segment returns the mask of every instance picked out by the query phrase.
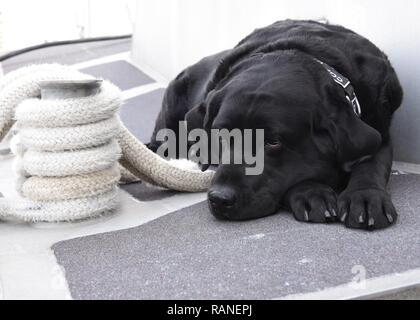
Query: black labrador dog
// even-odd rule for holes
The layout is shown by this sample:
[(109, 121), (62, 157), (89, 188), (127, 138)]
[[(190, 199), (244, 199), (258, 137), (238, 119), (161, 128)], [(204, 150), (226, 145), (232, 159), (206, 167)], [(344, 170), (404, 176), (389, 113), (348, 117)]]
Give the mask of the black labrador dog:
[(377, 229), (388, 227), (396, 221), (397, 214), (386, 188), (390, 173), (393, 157), (389, 131), (392, 115), (402, 102), (403, 93), (397, 76), (386, 55), (367, 39), (343, 27), (312, 21), (285, 20), (277, 22), (265, 28), (257, 29), (232, 49), (205, 58), (181, 72), (170, 84), (166, 91), (163, 103), (149, 147), (155, 151), (162, 142), (156, 140), (156, 132), (164, 127), (178, 132), (179, 121), (186, 120), (189, 129), (234, 128), (264, 129), (265, 143), (264, 169), (261, 175), (244, 175), (244, 166), (236, 164), (219, 165), (208, 193), (208, 200), (211, 211), (218, 218), (233, 220), (245, 220), (273, 214), (282, 206), (291, 210), (297, 220), (318, 223), (340, 221), (350, 228)]

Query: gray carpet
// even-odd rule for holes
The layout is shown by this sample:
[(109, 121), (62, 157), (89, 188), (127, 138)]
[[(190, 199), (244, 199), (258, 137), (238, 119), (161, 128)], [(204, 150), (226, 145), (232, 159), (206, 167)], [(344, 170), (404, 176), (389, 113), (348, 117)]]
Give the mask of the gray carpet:
[[(130, 131), (136, 138), (145, 143), (149, 142), (154, 128), (155, 121), (160, 110), (162, 98), (165, 90), (163, 89), (158, 89), (151, 92), (126, 100), (120, 110), (120, 117), (123, 122)], [(133, 183), (131, 184), (121, 186), (121, 188), (130, 194), (135, 198), (141, 201), (155, 201), (176, 195), (177, 192), (154, 187), (143, 183)]]
[(155, 81), (148, 76), (126, 61), (121, 60), (94, 66), (79, 70), (85, 73), (92, 75), (96, 77), (105, 79), (109, 80), (116, 85), (122, 90), (126, 90), (143, 85), (154, 82)]
[(157, 187), (152, 186), (148, 184), (140, 182), (132, 183), (120, 186), (120, 188), (129, 193), (133, 197), (138, 200), (143, 201), (154, 201), (170, 197), (171, 197), (180, 193), (172, 190), (168, 190)]
[(154, 129), (155, 121), (160, 110), (162, 98), (164, 94), (165, 89), (158, 89), (151, 92), (126, 100), (120, 110), (120, 115), (121, 119), (127, 128), (141, 141), (145, 143), (149, 142)]
[(58, 261), (64, 268), (73, 298), (78, 299), (251, 299), (274, 298), (292, 294), (310, 292), (350, 282), (354, 276), (351, 269), (358, 264), (364, 266), (368, 278), (401, 272), (420, 267), (420, 175), (396, 175), (391, 178), (390, 188), (400, 217), (396, 225), (384, 231), (372, 232), (349, 230), (339, 224), (325, 225), (298, 223), (287, 213), (281, 213), (262, 219), (246, 222), (223, 222), (215, 220), (209, 213), (206, 203), (200, 203), (167, 215), (135, 228), (74, 239), (54, 244), (53, 249)]

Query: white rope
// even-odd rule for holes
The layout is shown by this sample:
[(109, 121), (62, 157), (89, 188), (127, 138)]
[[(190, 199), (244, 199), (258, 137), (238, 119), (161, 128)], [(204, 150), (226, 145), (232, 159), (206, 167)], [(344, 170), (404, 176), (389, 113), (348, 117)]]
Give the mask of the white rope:
[(129, 132), (120, 121), (116, 113), (121, 103), (121, 94), (118, 88), (104, 80), (100, 92), (90, 97), (53, 100), (40, 100), (40, 80), (84, 80), (92, 78), (66, 66), (52, 64), (26, 67), (8, 74), (0, 79), (0, 141), (4, 138), (16, 119), (17, 136), (12, 139), (11, 148), (15, 156), (14, 171), (17, 175), (16, 188), (21, 197), (15, 200), (0, 198), (0, 219), (15, 218), (31, 221), (71, 221), (105, 214), (115, 209), (118, 204), (118, 181), (136, 181), (140, 179), (159, 186), (176, 190), (193, 192), (206, 190), (213, 176), (212, 171), (202, 172), (196, 167), (187, 169), (178, 167), (176, 163), (166, 161), (152, 152)]
[(79, 150), (70, 150), (53, 152), (45, 151), (37, 151), (30, 149), (26, 151), (21, 159), (23, 168), (30, 176), (62, 177), (70, 175), (77, 175), (90, 173), (108, 168), (118, 161), (120, 157), (120, 148), (115, 139), (106, 144)]

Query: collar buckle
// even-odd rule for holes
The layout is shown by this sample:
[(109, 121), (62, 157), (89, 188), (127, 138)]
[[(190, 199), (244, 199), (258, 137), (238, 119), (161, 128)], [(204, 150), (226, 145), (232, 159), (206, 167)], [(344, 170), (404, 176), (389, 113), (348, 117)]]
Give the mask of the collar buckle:
[(346, 97), (349, 102), (352, 106), (354, 113), (359, 117), (361, 117), (361, 109), (360, 104), (355, 94), (352, 100), (347, 94)]

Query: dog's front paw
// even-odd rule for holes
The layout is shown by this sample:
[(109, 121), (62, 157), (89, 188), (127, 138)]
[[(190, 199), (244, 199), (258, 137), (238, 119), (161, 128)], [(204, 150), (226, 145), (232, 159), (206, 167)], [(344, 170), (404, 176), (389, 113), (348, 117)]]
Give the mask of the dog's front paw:
[(294, 187), (288, 192), (287, 199), (288, 205), (292, 211), (295, 218), (299, 221), (319, 223), (332, 222), (336, 221), (337, 217), (337, 199), (336, 194), (333, 189), (326, 185), (315, 183), (305, 183)]
[(385, 228), (395, 223), (397, 217), (397, 213), (391, 199), (389, 194), (386, 191), (378, 189), (365, 189), (361, 190), (344, 190), (340, 195), (338, 201), (340, 221), (350, 228), (355, 228), (372, 230)]

